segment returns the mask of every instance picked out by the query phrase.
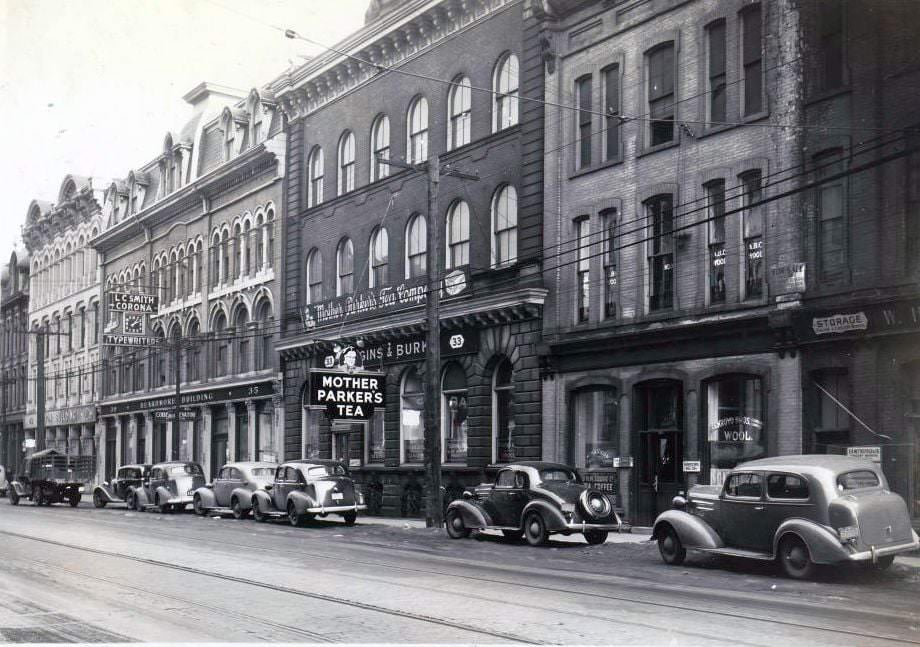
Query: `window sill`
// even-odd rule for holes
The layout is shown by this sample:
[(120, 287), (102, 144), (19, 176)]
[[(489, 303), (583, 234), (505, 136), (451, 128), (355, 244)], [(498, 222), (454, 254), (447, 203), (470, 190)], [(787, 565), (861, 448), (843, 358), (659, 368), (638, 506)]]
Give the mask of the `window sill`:
[(675, 138), (675, 140), (653, 146), (645, 147), (636, 154), (636, 158), (640, 158), (659, 152), (680, 146), (680, 138)]
[(806, 107), (850, 93), (852, 89), (849, 85), (845, 85), (836, 88), (817, 91), (812, 92), (806, 97), (805, 102)]
[(741, 120), (744, 123), (751, 123), (762, 120), (768, 118), (770, 114), (769, 110), (765, 110), (749, 115), (742, 115)]
[(697, 140), (702, 140), (715, 135), (735, 129), (738, 125), (734, 124), (721, 124), (710, 127), (705, 127), (696, 137)]
[(611, 168), (621, 164), (624, 162), (622, 156), (615, 159), (606, 161), (598, 165), (584, 168), (575, 171), (569, 175), (568, 179), (573, 180), (583, 176), (589, 175), (593, 173)]

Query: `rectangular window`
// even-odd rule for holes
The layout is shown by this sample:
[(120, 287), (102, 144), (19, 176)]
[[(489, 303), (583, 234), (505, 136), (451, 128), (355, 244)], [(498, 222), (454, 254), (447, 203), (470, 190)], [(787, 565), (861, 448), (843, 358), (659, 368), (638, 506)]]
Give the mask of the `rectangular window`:
[(241, 339), (239, 343), (239, 357), (238, 362), (239, 366), (238, 369), (240, 373), (245, 373), (250, 371), (250, 343), (248, 339)]
[(731, 469), (740, 462), (766, 456), (767, 436), (763, 420), (764, 402), (762, 378), (753, 376), (729, 375), (714, 379), (707, 384), (706, 394), (707, 426), (711, 469)]
[(649, 297), (649, 311), (655, 311), (672, 308), (673, 303), (673, 287), (674, 253), (672, 195), (661, 195), (653, 198), (645, 203), (650, 241), (648, 245)]
[(604, 96), (604, 116), (605, 122), (604, 141), (605, 145), (604, 158), (607, 162), (620, 158), (620, 74), (619, 65), (613, 65), (603, 70)]
[(617, 313), (617, 239), (616, 235), (617, 215), (617, 209), (608, 209), (600, 213), (601, 224), (604, 229), (603, 246), (604, 288), (604, 318), (614, 318)]
[(759, 4), (747, 7), (741, 14), (742, 30), (742, 53), (744, 98), (743, 115), (748, 116), (758, 114), (764, 111), (763, 100), (762, 30), (761, 7)]
[(846, 372), (830, 372), (819, 375), (816, 379), (819, 403), (818, 430), (824, 432), (830, 431), (835, 432), (849, 430), (850, 423), (849, 416), (838, 402), (849, 408), (849, 391), (848, 376)]
[[(818, 229), (818, 266), (820, 280), (829, 281), (840, 279), (846, 266), (845, 203), (844, 181), (842, 177), (828, 181), (817, 188)], [(817, 179), (828, 178), (843, 171), (844, 165), (840, 151), (834, 151), (829, 153), (820, 155), (815, 158)]]
[(710, 304), (717, 304), (724, 303), (726, 299), (725, 270), (726, 259), (725, 236), (725, 180), (716, 180), (706, 185), (708, 230), (709, 234), (709, 294)]
[(578, 107), (578, 142), (577, 169), (582, 169), (591, 166), (592, 151), (591, 140), (592, 112), (592, 77), (588, 75), (576, 81), (576, 88)]
[(577, 321), (581, 323), (589, 320), (590, 310), (590, 222), (588, 217), (581, 217), (575, 221), (576, 236), (578, 241), (576, 275), (578, 299), (577, 310)]
[(822, 92), (842, 87), (844, 83), (844, 41), (843, 34), (844, 28), (843, 13), (846, 3), (841, 1), (819, 3), (819, 35), (818, 60)]
[(718, 20), (707, 27), (708, 63), (708, 104), (709, 122), (724, 122), (726, 118), (726, 27), (725, 20)]
[(763, 212), (763, 205), (758, 205), (762, 198), (762, 172), (758, 170), (745, 174), (741, 178), (744, 193), (742, 199), (744, 209), (743, 214), (743, 242), (745, 253), (745, 266), (744, 270), (745, 284), (745, 290), (744, 295), (746, 299), (758, 299), (763, 296), (765, 279), (764, 273)]
[(650, 118), (649, 145), (653, 147), (673, 141), (675, 137), (674, 132), (675, 108), (674, 93), (675, 82), (674, 73), (674, 43), (667, 43), (655, 49), (647, 55), (648, 97), (648, 111)]

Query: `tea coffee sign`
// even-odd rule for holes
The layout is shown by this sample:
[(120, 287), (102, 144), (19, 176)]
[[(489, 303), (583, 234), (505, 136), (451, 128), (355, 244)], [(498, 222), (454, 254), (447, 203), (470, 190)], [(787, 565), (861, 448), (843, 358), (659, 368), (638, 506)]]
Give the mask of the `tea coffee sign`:
[(371, 418), (375, 409), (385, 407), (385, 375), (380, 373), (310, 370), (310, 405), (314, 407), (324, 407), (331, 420), (367, 420)]

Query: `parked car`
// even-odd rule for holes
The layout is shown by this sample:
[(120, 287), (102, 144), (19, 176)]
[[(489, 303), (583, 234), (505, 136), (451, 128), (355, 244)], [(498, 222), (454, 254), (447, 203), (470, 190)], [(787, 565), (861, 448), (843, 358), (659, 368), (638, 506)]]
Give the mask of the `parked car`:
[(247, 518), (251, 510), (253, 492), (264, 488), (267, 484), (272, 483), (277, 464), (264, 462), (238, 462), (228, 464), (222, 467), (213, 483), (207, 484), (194, 491), (193, 498), (193, 508), (196, 514), (203, 516), (210, 511), (231, 511), (236, 520)]
[(110, 481), (106, 481), (94, 488), (93, 495), (93, 503), (96, 508), (102, 508), (111, 503), (125, 503), (129, 488), (140, 486), (149, 474), (151, 468), (151, 464), (133, 464), (123, 466), (118, 469), (114, 478)]
[(581, 533), (589, 544), (602, 544), (607, 538), (610, 531), (626, 530), (627, 526), (621, 521), (610, 500), (605, 494), (587, 487), (573, 468), (561, 464), (542, 462), (523, 462), (508, 465), (499, 471), (494, 484), (483, 484), (465, 492), (462, 499), (455, 500), (448, 505), (446, 517), (447, 534), (454, 539), (467, 537), (472, 530), (496, 529), (511, 539), (520, 539), (523, 535), (529, 544), (536, 546), (545, 543), (550, 535), (556, 533), (566, 535)]
[(6, 470), (4, 466), (0, 464), (0, 497), (6, 496), (8, 489), (8, 483), (7, 479)]
[(806, 578), (814, 574), (815, 564), (868, 563), (879, 569), (890, 567), (896, 554), (918, 549), (918, 536), (912, 529), (906, 504), (900, 496), (889, 491), (887, 481), (879, 466), (871, 462), (839, 455), (798, 455), (763, 459), (740, 464), (728, 474), (723, 486), (698, 485), (690, 489), (688, 497), (674, 497), (674, 508), (659, 515), (655, 522), (652, 536), (657, 542), (662, 559), (668, 564), (682, 564), (688, 549), (763, 560), (777, 560), (787, 576), (794, 578)]
[(155, 464), (139, 486), (129, 486), (126, 498), (127, 506), (140, 512), (154, 505), (159, 512), (180, 511), (193, 501), (193, 492), (205, 484), (204, 474), (200, 464), (193, 462), (172, 461)]
[(22, 498), (28, 498), (39, 506), (66, 502), (74, 508), (78, 505), (84, 491), (84, 482), (89, 479), (94, 467), (94, 459), (90, 456), (73, 456), (59, 452), (54, 449), (46, 449), (34, 453), (26, 459), (23, 474), (15, 478), (9, 485), (9, 496), (11, 505), (18, 505)]
[(358, 512), (366, 509), (362, 492), (357, 491), (344, 463), (332, 460), (306, 459), (283, 463), (276, 468), (273, 482), (254, 492), (251, 499), (253, 517), (262, 523), (270, 518), (286, 516), (292, 525), (297, 526), (316, 516), (324, 517), (330, 514), (341, 514), (347, 525), (354, 525)]

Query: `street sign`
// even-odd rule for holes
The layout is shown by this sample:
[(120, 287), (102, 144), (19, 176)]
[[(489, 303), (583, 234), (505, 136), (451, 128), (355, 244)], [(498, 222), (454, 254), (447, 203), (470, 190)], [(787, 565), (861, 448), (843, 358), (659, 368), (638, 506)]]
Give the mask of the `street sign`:
[(633, 456), (626, 456), (624, 457), (617, 457), (613, 458), (613, 468), (633, 468)]
[(683, 461), (682, 467), (684, 473), (701, 473), (701, 461)]
[(854, 446), (847, 448), (847, 455), (853, 457), (866, 460), (877, 463), (881, 462), (881, 446)]
[[(163, 409), (154, 411), (154, 418), (158, 420), (173, 420), (175, 411), (174, 409)], [(196, 417), (196, 411), (192, 409), (182, 408), (179, 411), (180, 420), (194, 420)]]

